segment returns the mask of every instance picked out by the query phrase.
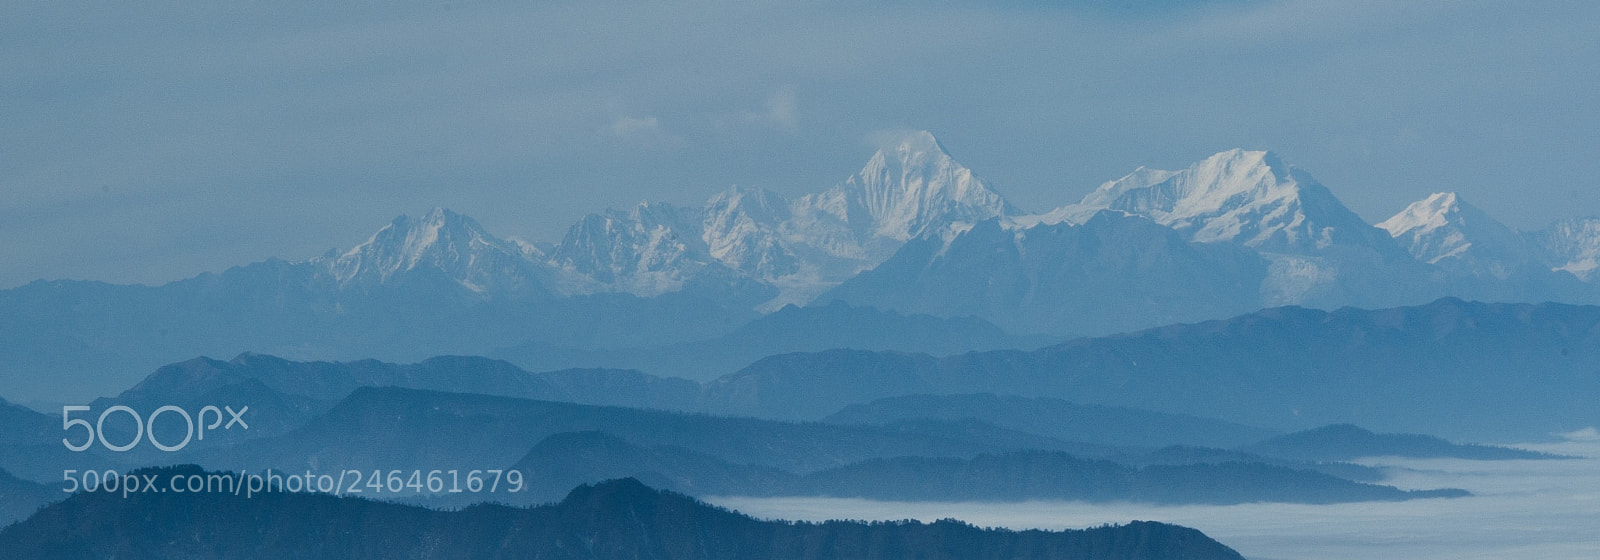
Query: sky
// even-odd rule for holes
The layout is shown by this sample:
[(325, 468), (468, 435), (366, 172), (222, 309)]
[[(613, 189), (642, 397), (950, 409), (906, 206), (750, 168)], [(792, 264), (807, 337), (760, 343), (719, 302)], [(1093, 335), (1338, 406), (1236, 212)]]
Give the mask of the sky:
[(155, 284), (269, 258), (304, 259), (361, 242), (396, 216), (444, 206), (474, 217), (496, 235), (555, 242), (581, 215), (649, 200), (694, 204), (732, 185), (761, 186), (790, 196), (823, 190), (861, 168), (883, 130), (928, 129), (963, 163), (1024, 210), (1043, 213), (1137, 167), (1180, 168), (1226, 148), (1270, 149), (1317, 178), (1359, 214), (1375, 223), (1434, 191), (1454, 191), (1515, 228), (1537, 229), (1560, 217), (1600, 214), (1600, 3), (1347, 0), (1082, 0), (1075, 2), (693, 2), (671, 3), (445, 1), (64, 3), (19, 0), (0, 6), (0, 288), (60, 278)]

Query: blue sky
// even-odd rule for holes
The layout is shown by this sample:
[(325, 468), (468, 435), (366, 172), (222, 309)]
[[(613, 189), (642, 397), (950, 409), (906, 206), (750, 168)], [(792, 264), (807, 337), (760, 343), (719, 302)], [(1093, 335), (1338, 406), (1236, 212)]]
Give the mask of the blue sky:
[(1269, 148), (1316, 176), (1369, 222), (1382, 219), (1431, 192), (1452, 189), (1515, 227), (1537, 228), (1559, 217), (1600, 214), (1600, 2), (1267, 1), (887, 4), (730, 2), (624, 4), (605, 2), (343, 2), (206, 3), (152, 1), (91, 6), (22, 1), (0, 4), (0, 259), (0, 288), (48, 277), (157, 283), (275, 256), (297, 260), (358, 243), (394, 216), (443, 205), (476, 217), (496, 234), (553, 241), (582, 214), (650, 199), (692, 204), (735, 183), (795, 194), (827, 188), (862, 165), (879, 130), (931, 129), (954, 155), (1024, 209), (1044, 212), (1140, 165), (1173, 169), (1230, 147)]

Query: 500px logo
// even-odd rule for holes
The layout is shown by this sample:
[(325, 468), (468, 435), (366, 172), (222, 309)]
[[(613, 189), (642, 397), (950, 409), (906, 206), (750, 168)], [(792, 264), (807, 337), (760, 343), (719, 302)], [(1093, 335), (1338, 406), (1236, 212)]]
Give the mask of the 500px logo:
[[(72, 413), (90, 411), (90, 406), (62, 406), (63, 430), (67, 432), (78, 426), (87, 431), (87, 438), (80, 444), (75, 445), (67, 436), (61, 441), (70, 451), (79, 452), (87, 450), (97, 441), (107, 450), (115, 452), (124, 452), (132, 449), (145, 439), (161, 451), (174, 452), (185, 448), (192, 439), (204, 440), (207, 430), (215, 431), (220, 425), (223, 430), (233, 429), (236, 424), (244, 430), (250, 429), (243, 417), (249, 407), (245, 406), (236, 411), (230, 406), (203, 406), (195, 417), (181, 407), (170, 405), (161, 407), (150, 413), (147, 419), (131, 408), (123, 405), (112, 406), (102, 411), (94, 425), (84, 418), (72, 419)], [(104, 427), (106, 419), (114, 413), (123, 413), (133, 418), (135, 429), (132, 440), (119, 446), (107, 441)], [(179, 443), (168, 445), (158, 440), (155, 433), (156, 419), (164, 414), (175, 414), (182, 418), (186, 427), (183, 438)], [(209, 412), (214, 419), (209, 426), (205, 423)], [(223, 410), (229, 415), (228, 423), (223, 424)]]

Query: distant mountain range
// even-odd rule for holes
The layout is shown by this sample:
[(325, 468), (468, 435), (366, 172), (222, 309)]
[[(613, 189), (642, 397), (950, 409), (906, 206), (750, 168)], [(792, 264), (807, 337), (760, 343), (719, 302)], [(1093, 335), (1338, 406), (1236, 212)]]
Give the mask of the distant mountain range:
[[(700, 494), (763, 496), (856, 496), (911, 500), (975, 500), (977, 487), (961, 478), (1010, 468), (1020, 475), (990, 482), (994, 500), (1058, 499), (1225, 503), (1264, 501), (1319, 503), (1457, 496), (1462, 492), (1410, 493), (1329, 476), (1309, 463), (1287, 462), (1242, 454), (1234, 461), (1168, 461), (1133, 448), (1099, 448), (1139, 466), (1079, 454), (1091, 447), (974, 424), (906, 423), (880, 427), (782, 422), (392, 388), (361, 388), (310, 422), (285, 434), (146, 459), (154, 462), (191, 461), (214, 468), (223, 464), (257, 473), (272, 468), (287, 472), (392, 469), (519, 469), (531, 484), (527, 493), (492, 496), (398, 494), (378, 497), (453, 508), (481, 500), (528, 504), (554, 499), (571, 486), (621, 476), (637, 477), (669, 489)], [(921, 466), (938, 467), (923, 474), (924, 487), (889, 484)], [(1089, 481), (1078, 485), (1061, 485), (1064, 480)], [(1258, 483), (1267, 477), (1278, 482), (1271, 486)]]
[[(1433, 496), (1368, 485), (1381, 477), (1358, 466), (1284, 459), (1201, 447), (1216, 442), (1257, 441), (1271, 432), (1204, 419), (1105, 407), (1086, 407), (1055, 400), (987, 396), (907, 397), (846, 410), (835, 417), (859, 419), (852, 423), (797, 423), (374, 386), (392, 384), (528, 395), (569, 400), (649, 401), (662, 380), (611, 370), (581, 370), (531, 375), (502, 362), (475, 358), (442, 358), (414, 365), (306, 363), (248, 355), (230, 362), (198, 360), (166, 367), (117, 398), (97, 401), (86, 417), (115, 404), (148, 411), (157, 403), (177, 403), (191, 410), (206, 402), (251, 406), (249, 431), (217, 433), (174, 454), (142, 449), (120, 453), (68, 453), (59, 446), (60, 430), (48, 430), (48, 416), (19, 408), (0, 427), (7, 433), (46, 432), (0, 445), (0, 468), (29, 473), (33, 481), (56, 484), (63, 469), (125, 470), (141, 466), (188, 462), (260, 472), (264, 469), (334, 471), (398, 468), (457, 469), (518, 468), (529, 475), (530, 492), (493, 499), (528, 504), (554, 499), (574, 485), (629, 475), (658, 486), (699, 495), (859, 495), (863, 477), (888, 476), (912, 465), (938, 465), (944, 477), (958, 477), (968, 469), (950, 461), (980, 461), (974, 469), (1023, 462), (1038, 476), (1013, 481), (992, 499), (1045, 499), (1238, 502), (1264, 500), (1315, 502), (1404, 499)], [(957, 489), (971, 486), (951, 478), (942, 497), (903, 485), (895, 499), (969, 499)], [(1065, 487), (1041, 493), (1051, 477), (1094, 477), (1104, 478), (1105, 489)], [(459, 507), (468, 496), (428, 499), (400, 496), (426, 505)], [(183, 440), (181, 426), (152, 427), (164, 442)], [(1239, 480), (1271, 475), (1282, 486), (1253, 488)], [(1150, 445), (1187, 444), (1187, 452), (1151, 451)], [(1234, 491), (1207, 490), (1189, 485), (1215, 486), (1228, 479)], [(130, 434), (116, 434), (111, 441), (128, 441)], [(285, 411), (285, 402), (307, 405)]]
[(1000, 443), (942, 433), (927, 434), (877, 428), (724, 417), (690, 413), (579, 404), (386, 387), (362, 387), (298, 429), (279, 436), (248, 440), (226, 448), (202, 450), (178, 458), (209, 466), (230, 465), (234, 468), (302, 470), (308, 468), (408, 468), (401, 465), (467, 469), (500, 468), (513, 464), (542, 439), (564, 432), (603, 431), (646, 446), (672, 445), (740, 464), (767, 466), (795, 473), (806, 473), (870, 458), (909, 455), (960, 456), (1011, 449)]
[(1174, 445), (1184, 445), (1229, 448), (1257, 442), (1276, 434), (1270, 430), (1190, 416), (1174, 415), (1121, 407), (1083, 405), (1052, 398), (1034, 398), (1011, 395), (974, 394), (934, 395), (915, 394), (885, 398), (862, 404), (852, 404), (824, 418), (824, 422), (844, 424), (886, 425), (913, 419), (977, 420), (1003, 427), (1068, 441), (1103, 445), (1159, 448)]
[[(1592, 272), (1600, 260), (1600, 218), (1572, 219), (1537, 232), (1516, 232), (1448, 193), (1431, 196), (1376, 226), (1365, 223), (1315, 179), (1269, 152), (1229, 150), (1177, 171), (1139, 170), (1102, 186), (1078, 202), (1040, 213), (1022, 211), (953, 157), (927, 132), (912, 132), (886, 142), (858, 172), (825, 190), (793, 198), (756, 188), (734, 187), (695, 207), (653, 203), (581, 217), (558, 242), (530, 242), (493, 236), (469, 217), (438, 208), (420, 217), (399, 216), (362, 244), (301, 262), (269, 260), (150, 288), (54, 279), (0, 292), (0, 393), (21, 401), (87, 400), (125, 386), (153, 367), (199, 355), (230, 355), (251, 351), (304, 359), (420, 360), (435, 355), (504, 353), (526, 364), (618, 365), (707, 379), (743, 365), (754, 353), (698, 352), (766, 314), (794, 305), (834, 302), (941, 318), (976, 317), (1007, 332), (982, 334), (971, 344), (932, 344), (922, 332), (967, 326), (903, 320), (855, 349), (944, 352), (1018, 347), (1016, 335), (1099, 335), (1231, 316), (1277, 305), (1385, 307), (1421, 303), (1445, 296), (1512, 302), (1600, 303)], [(829, 328), (822, 320), (795, 345), (763, 344), (762, 350), (815, 350)], [(597, 351), (620, 351), (627, 356), (609, 363), (594, 360)]]
[[(471, 218), (443, 209), (395, 219), (358, 246), (299, 262), (271, 259), (153, 287), (51, 279), (0, 291), (0, 394), (51, 414), (0, 401), (0, 525), (40, 513), (0, 531), (0, 556), (156, 557), (257, 555), (351, 557), (414, 555), (581, 557), (836, 557), (1239, 558), (1195, 531), (1149, 523), (1065, 533), (986, 531), (954, 523), (802, 524), (760, 522), (643, 485), (694, 495), (829, 496), (892, 500), (1064, 500), (1231, 504), (1258, 501), (1317, 503), (1465, 496), (1461, 489), (1406, 491), (1383, 485), (1382, 467), (1345, 462), (1372, 455), (1487, 460), (1557, 458), (1520, 450), (1447, 441), (1525, 441), (1600, 425), (1600, 218), (1574, 218), (1531, 233), (1510, 228), (1452, 193), (1437, 193), (1372, 226), (1309, 175), (1267, 151), (1228, 150), (1175, 172), (1140, 168), (1069, 205), (1036, 214), (1019, 209), (922, 131), (887, 141), (858, 172), (827, 189), (795, 197), (735, 186), (694, 207), (652, 202), (581, 217), (557, 243), (494, 237)], [(258, 472), (515, 469), (529, 476), (529, 492), (515, 496), (383, 495), (454, 512), (307, 494), (241, 501), (215, 495), (65, 496), (56, 485), (63, 470), (121, 471), (176, 463)], [(86, 418), (117, 405), (148, 414), (161, 407), (249, 406), (249, 430), (212, 432), (181, 451), (68, 452), (54, 410), (61, 404), (90, 404)], [(136, 426), (119, 418), (93, 427), (117, 442), (144, 435), (177, 442), (187, 427), (168, 418)], [(531, 507), (565, 497), (559, 504), (528, 509), (469, 505), (484, 499)], [(150, 472), (200, 473), (191, 465)]]
[[(1600, 307), (1553, 304), (1483, 304), (1444, 299), (1427, 305), (1380, 310), (1275, 308), (1223, 320), (1172, 326), (1109, 337), (1083, 338), (1035, 350), (997, 350), (940, 356), (892, 351), (834, 350), (777, 354), (707, 382), (655, 376), (635, 370), (592, 368), (533, 373), (502, 361), (470, 357), (438, 357), (407, 365), (368, 360), (352, 362), (301, 362), (247, 353), (228, 361), (201, 358), (161, 367), (117, 397), (91, 403), (99, 410), (117, 403), (148, 411), (168, 403), (194, 408), (208, 404), (249, 403), (257, 421), (248, 437), (266, 437), (297, 429), (361, 387), (391, 386), (581, 403), (793, 420), (822, 420), (881, 425), (914, 419), (979, 420), (1004, 428), (1086, 444), (1159, 447), (1172, 444), (1229, 447), (1280, 432), (1351, 422), (1384, 432), (1433, 434), (1468, 441), (1528, 441), (1600, 424), (1592, 404), (1600, 395), (1591, 358), (1600, 352)], [(11, 428), (0, 439), (24, 446), (0, 449), (1, 466), (29, 479), (50, 469), (35, 463), (59, 454), (59, 421), (12, 404), (0, 408)], [(833, 306), (773, 315), (873, 316), (878, 312)], [(201, 446), (233, 444), (232, 434), (220, 434)]]
[(847, 281), (822, 296), (861, 305), (943, 316), (977, 315), (1013, 332), (1104, 333), (1227, 316), (1261, 308), (1259, 287), (1269, 274), (1270, 263), (1252, 250), (1234, 245), (1189, 242), (1178, 232), (1139, 217), (1102, 212), (1083, 225), (1043, 224), (1023, 229), (1011, 228), (999, 220), (984, 221), (952, 239), (920, 239), (909, 243), (886, 262)]
[[(1271, 264), (1259, 284), (1249, 285), (1262, 305), (1390, 305), (1416, 301), (1408, 298), (1429, 297), (1426, 289), (1405, 293), (1413, 287), (1394, 280), (1416, 282), (1422, 274), (1388, 236), (1365, 222), (1306, 172), (1288, 165), (1272, 152), (1232, 150), (1216, 154), (1181, 171), (1138, 170), (1120, 179), (1106, 183), (1080, 201), (1040, 216), (1039, 223), (1087, 224), (1099, 212), (1116, 212), (1147, 219), (1170, 229), (1195, 243), (1223, 243), (1250, 248)], [(1389, 281), (1388, 291), (1374, 290), (1373, 282)]]
[(231, 356), (246, 352), (266, 352), (321, 359), (415, 361), (446, 354), (484, 354), (533, 339), (565, 347), (588, 348), (601, 341), (621, 347), (652, 347), (718, 336), (760, 316), (755, 312), (680, 293), (645, 299), (624, 293), (529, 301), (486, 300), (440, 276), (424, 273), (414, 282), (379, 286), (370, 291), (337, 292), (335, 286), (310, 277), (304, 265), (272, 261), (156, 287), (110, 285), (86, 282), (36, 282), (0, 294), (0, 393), (20, 402), (81, 403), (126, 387), (156, 367), (198, 355)]
[[(209, 440), (192, 443), (195, 450), (229, 446), (244, 440), (272, 437), (300, 427), (328, 410), (361, 387), (402, 387), (593, 404), (682, 409), (692, 406), (699, 395), (699, 385), (688, 380), (655, 377), (629, 370), (575, 369), (533, 374), (505, 362), (473, 357), (436, 357), (414, 364), (393, 364), (370, 360), (344, 363), (322, 362), (295, 362), (267, 355), (243, 354), (227, 362), (202, 358), (165, 366), (114, 398), (102, 398), (91, 403), (93, 412), (121, 404), (143, 412), (174, 404), (195, 412), (207, 405), (251, 406), (251, 429), (213, 433)], [(185, 425), (176, 422), (151, 428), (166, 441), (182, 440)], [(169, 455), (146, 447), (117, 455), (126, 460), (158, 460)]]
[[(0, 530), (0, 553), (17, 558), (221, 558), (250, 557), (355, 559), (366, 558), (575, 558), (735, 559), (924, 558), (1119, 560), (1178, 558), (1201, 560), (1243, 560), (1236, 552), (1192, 529), (1150, 522), (1067, 531), (1014, 531), (982, 529), (954, 521), (871, 523), (837, 521), (817, 524), (761, 521), (626, 479), (579, 487), (558, 504), (530, 509), (480, 506), (458, 511), (441, 511), (321, 494), (269, 494), (246, 499), (228, 493), (138, 494), (126, 498), (112, 494), (77, 494), (22, 523)], [(158, 478), (210, 474), (190, 466), (140, 472)]]
[(1472, 444), (1456, 444), (1436, 437), (1417, 434), (1378, 434), (1349, 424), (1339, 424), (1278, 436), (1242, 447), (1244, 451), (1275, 457), (1316, 462), (1344, 461), (1373, 457), (1454, 458), (1478, 460), (1529, 460), (1558, 458), (1554, 455), (1512, 448)]
[(873, 460), (808, 475), (806, 480), (829, 495), (900, 501), (1020, 501), (1048, 499), (1096, 502), (1117, 501), (1198, 504), (1232, 504), (1258, 502), (1338, 503), (1357, 501), (1397, 501), (1410, 499), (1463, 497), (1471, 494), (1457, 489), (1403, 491), (1392, 487), (1359, 483), (1320, 473), (1297, 470), (1260, 463), (1229, 462), (1133, 467), (1105, 460), (1086, 460), (1061, 452), (1025, 451), (995, 455), (987, 454), (970, 459), (909, 457)]
[(7, 525), (30, 517), (39, 509), (53, 501), (62, 499), (64, 495), (60, 489), (16, 477), (0, 468), (0, 525)]
[[(362, 387), (394, 387), (583, 404), (704, 413), (735, 413), (754, 418), (792, 418), (787, 408), (741, 408), (720, 383), (657, 377), (632, 370), (570, 369), (532, 374), (504, 361), (475, 357), (439, 357), (412, 364), (395, 364), (369, 360), (353, 362), (298, 362), (260, 354), (243, 354), (227, 361), (199, 358), (162, 367), (116, 397), (95, 400), (87, 416), (117, 405), (148, 411), (171, 403), (195, 411), (206, 405), (250, 405), (251, 428), (247, 431), (212, 433), (207, 440), (191, 443), (192, 449), (234, 445), (247, 439), (271, 438), (302, 427)], [(1062, 400), (982, 395), (906, 395), (853, 406), (842, 400), (844, 409), (828, 417), (830, 423), (892, 426), (904, 432), (932, 429), (930, 425), (908, 426), (903, 421), (956, 421), (972, 419), (1057, 440), (1110, 447), (1157, 447), (1174, 444), (1229, 447), (1260, 440), (1277, 432), (1190, 416), (1174, 415), (1127, 408), (1080, 405)], [(59, 447), (60, 422), (21, 406), (7, 405), (0, 409), (0, 425), (6, 428), (0, 443)], [(162, 441), (182, 439), (182, 422), (158, 424), (154, 428)], [(105, 429), (127, 428), (132, 430), (114, 417)], [(11, 463), (0, 464), (15, 471), (27, 470)], [(138, 454), (138, 450), (119, 454), (127, 458)], [(991, 433), (995, 443), (1006, 439)]]
[(103, 470), (117, 465), (112, 461), (92, 453), (76, 453), (68, 450), (61, 443), (63, 429), (60, 419), (0, 399), (0, 471), (5, 471), (6, 475), (41, 483), (51, 483), (60, 480), (63, 468)]
[(530, 475), (539, 487), (514, 499), (551, 500), (561, 488), (615, 476), (636, 477), (656, 485), (698, 495), (853, 497), (897, 501), (989, 501), (1067, 500), (1093, 502), (1201, 503), (1232, 504), (1255, 502), (1330, 503), (1466, 496), (1466, 492), (1452, 489), (1406, 492), (1393, 487), (1361, 483), (1313, 471), (1304, 465), (1280, 466), (1257, 456), (1238, 461), (1169, 463), (1153, 462), (1139, 466), (1102, 459), (1084, 458), (1062, 451), (1028, 450), (981, 454), (968, 458), (904, 456), (870, 459), (799, 476), (767, 467), (739, 465), (675, 446), (641, 447), (600, 431), (552, 435), (512, 467)]
[(771, 310), (788, 303), (807, 303), (821, 291), (885, 260), (909, 239), (950, 235), (953, 228), (1020, 212), (964, 166), (955, 162), (929, 132), (914, 132), (885, 143), (860, 171), (825, 191), (790, 200), (765, 189), (736, 187), (712, 197), (701, 208), (681, 208), (661, 203), (643, 203), (627, 212), (615, 211), (585, 217), (549, 250), (549, 266), (580, 277), (586, 290), (618, 290), (646, 297), (734, 278), (751, 280), (767, 288), (761, 307)]
[(1281, 430), (1297, 430), (1347, 422), (1391, 432), (1424, 433), (1475, 441), (1528, 441), (1600, 424), (1600, 384), (1595, 358), (1600, 352), (1600, 307), (1556, 304), (1486, 304), (1446, 298), (1426, 305), (1378, 310), (1346, 308), (1331, 312), (1295, 307), (1273, 308), (1224, 320), (1170, 326), (1122, 335), (1079, 339), (1033, 351), (988, 351), (941, 357), (893, 352), (841, 350), (773, 356), (705, 385), (705, 400), (718, 411), (799, 419), (821, 418), (847, 405), (908, 394), (992, 393), (1064, 398), (1078, 403), (1128, 407), (1211, 418)]
[(870, 307), (852, 306), (836, 299), (831, 304), (802, 307), (790, 305), (747, 323), (730, 333), (710, 339), (650, 348), (575, 348), (536, 342), (496, 350), (489, 355), (535, 371), (575, 368), (613, 368), (647, 370), (653, 375), (708, 380), (740, 369), (764, 357), (795, 352), (813, 352), (836, 348), (854, 348), (868, 350), (892, 350), (942, 355), (1003, 348), (1030, 349), (1060, 342), (1066, 338), (1047, 335), (1014, 336), (985, 320), (969, 316), (945, 318), (926, 315), (908, 315)]

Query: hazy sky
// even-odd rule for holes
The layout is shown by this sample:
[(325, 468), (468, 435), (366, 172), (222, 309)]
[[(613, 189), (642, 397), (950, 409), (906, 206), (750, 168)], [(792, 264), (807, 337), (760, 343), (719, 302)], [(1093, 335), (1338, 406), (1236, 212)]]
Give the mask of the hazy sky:
[(1515, 227), (1536, 228), (1562, 216), (1600, 214), (1600, 3), (1349, 0), (1164, 2), (1152, 0), (1056, 2), (729, 3), (487, 2), (121, 2), (93, 5), (19, 0), (0, 4), (0, 288), (46, 277), (157, 283), (275, 256), (297, 260), (358, 243), (395, 216), (443, 205), (476, 217), (495, 234), (553, 241), (582, 214), (650, 199), (693, 204), (732, 184), (764, 186), (790, 195), (824, 189), (861, 167), (875, 131), (911, 128), (932, 130), (956, 157), (1026, 210), (1047, 211), (1141, 165), (1174, 169), (1228, 147), (1269, 148), (1313, 174), (1369, 221), (1378, 221), (1431, 192), (1452, 189)]

